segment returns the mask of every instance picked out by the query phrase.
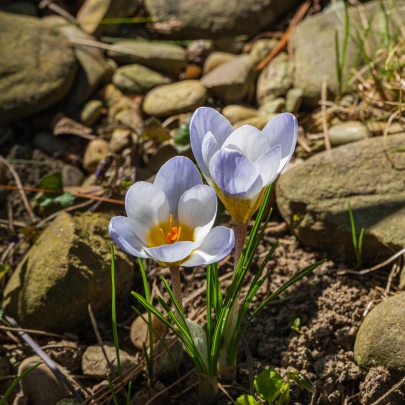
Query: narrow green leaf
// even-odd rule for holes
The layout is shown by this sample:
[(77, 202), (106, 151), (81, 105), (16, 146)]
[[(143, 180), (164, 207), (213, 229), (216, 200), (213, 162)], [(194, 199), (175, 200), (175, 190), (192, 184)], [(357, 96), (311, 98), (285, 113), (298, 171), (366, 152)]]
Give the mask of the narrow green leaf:
[(119, 405), (116, 395), (114, 387), (112, 383), (112, 381), (110, 375), (107, 373), (106, 375), (108, 382), (110, 390), (114, 403), (114, 405)]

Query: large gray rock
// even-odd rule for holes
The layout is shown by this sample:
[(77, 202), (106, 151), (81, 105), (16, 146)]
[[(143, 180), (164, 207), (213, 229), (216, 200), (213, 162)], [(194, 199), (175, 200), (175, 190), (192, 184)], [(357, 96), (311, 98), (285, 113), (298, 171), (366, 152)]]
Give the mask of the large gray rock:
[(294, 0), (201, 0), (146, 0), (145, 4), (149, 14), (156, 22), (150, 27), (163, 35), (180, 38), (214, 38), (233, 37), (239, 35), (253, 36), (265, 27), (277, 20), (280, 16), (289, 11), (298, 2)]
[[(111, 302), (111, 274), (110, 265), (111, 261), (108, 229), (109, 217), (102, 214), (86, 213), (73, 216), (67, 213), (61, 213), (48, 228), (44, 231), (16, 269), (5, 288), (3, 304), (6, 311), (18, 320), (21, 326), (43, 330), (61, 332), (73, 331), (82, 321), (88, 318), (88, 306), (90, 303), (94, 311), (100, 310)], [(127, 255), (118, 250), (116, 254), (116, 282), (117, 291), (130, 287), (133, 277), (133, 266)]]
[(8, 14), (0, 12), (0, 25), (1, 29), (0, 42), (1, 55), (0, 62), (0, 122), (23, 117), (39, 112), (55, 104), (65, 96), (71, 87), (76, 70), (76, 63), (73, 51), (69, 43), (62, 35), (43, 24), (39, 18)]
[(365, 318), (357, 334), (354, 351), (355, 358), (358, 365), (364, 369), (380, 366), (387, 368), (390, 372), (399, 372), (405, 375), (405, 293), (401, 293), (386, 300), (376, 306)]
[(245, 97), (254, 78), (254, 74), (253, 70), (254, 62), (250, 56), (245, 54), (246, 55), (241, 55), (227, 62), (216, 67), (203, 77), (201, 81), (211, 94), (217, 97), (226, 103), (233, 103), (241, 101)]
[[(331, 97), (339, 92), (339, 85), (336, 67), (335, 32), (338, 31), (340, 47), (341, 52), (344, 35), (344, 13), (343, 8), (339, 7), (307, 18), (296, 27), (292, 37), (295, 65), (295, 73), (294, 86), (304, 89), (304, 104), (315, 107), (320, 99), (322, 82), (326, 80)], [(360, 54), (359, 46), (353, 40), (356, 36), (356, 29), (362, 38), (366, 38), (365, 43), (368, 55), (373, 55), (379, 46), (384, 47), (382, 29), (385, 25), (385, 16), (380, 7), (378, 1), (371, 1), (359, 7), (349, 7), (349, 13), (350, 29), (351, 35), (348, 42), (346, 61), (343, 71), (343, 84), (347, 83), (350, 73)], [(394, 14), (394, 18), (388, 18), (390, 35), (400, 32), (398, 22), (405, 18), (404, 0), (395, 1), (391, 0), (384, 3), (389, 15)], [(370, 24), (369, 34), (365, 35), (364, 21)], [(360, 58), (360, 66), (364, 61)], [(393, 6), (394, 12), (390, 10)]]
[(397, 250), (402, 249), (405, 245), (405, 184), (404, 179), (405, 155), (392, 150), (405, 144), (405, 133), (387, 137), (385, 146), (384, 137), (372, 138), (335, 148), (328, 152), (322, 152), (290, 170), (279, 178), (276, 190), (278, 208), (297, 236), (304, 244), (335, 253), (353, 257), (354, 253), (348, 207), (350, 201), (358, 233), (364, 227), (363, 258), (375, 260), (379, 256), (386, 256)]
[[(78, 44), (73, 45), (76, 58), (79, 63), (79, 67), (72, 87), (67, 98), (63, 102), (63, 109), (65, 113), (70, 114), (76, 113), (76, 109), (92, 95), (108, 74), (109, 70), (109, 66), (101, 50), (97, 48)], [(96, 39), (82, 30), (78, 27), (57, 16), (45, 17), (44, 22), (55, 30), (61, 32), (68, 40), (77, 41), (93, 41)]]
[(187, 57), (185, 49), (177, 45), (161, 43), (142, 41), (118, 41), (112, 45), (108, 53), (111, 58), (122, 64), (140, 64), (150, 68), (169, 73), (176, 74), (180, 72), (185, 66)]
[(207, 92), (204, 86), (197, 80), (186, 80), (170, 84), (158, 86), (149, 92), (144, 99), (143, 109), (146, 114), (162, 117), (188, 112), (192, 112), (199, 107), (203, 105), (207, 97)]

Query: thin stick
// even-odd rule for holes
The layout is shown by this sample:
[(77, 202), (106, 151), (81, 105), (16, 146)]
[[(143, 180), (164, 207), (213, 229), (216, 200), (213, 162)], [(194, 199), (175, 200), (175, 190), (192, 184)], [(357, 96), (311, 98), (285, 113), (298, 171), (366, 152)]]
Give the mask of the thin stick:
[(328, 82), (324, 81), (322, 82), (321, 97), (322, 103), (321, 107), (322, 115), (322, 124), (325, 143), (326, 150), (329, 151), (331, 150), (331, 146), (328, 129), (327, 118), (327, 114), (325, 102), (327, 98), (327, 83)]
[(39, 8), (43, 9), (44, 8), (46, 7), (58, 14), (70, 22), (76, 24), (74, 25), (78, 25), (77, 20), (69, 13), (61, 7), (56, 4), (55, 4), (50, 0), (44, 0), (39, 4)]
[(397, 389), (401, 387), (401, 386), (405, 384), (405, 377), (395, 385), (388, 391), (376, 401), (371, 404), (372, 405), (377, 405), (380, 403), (393, 392)]
[(98, 327), (97, 322), (91, 307), (91, 305), (89, 302), (88, 309), (88, 310), (93, 329), (95, 333), (98, 343), (101, 348), (104, 357), (107, 363), (111, 374), (113, 371), (113, 367), (109, 359), (105, 350), (101, 336)]
[(28, 329), (16, 327), (11, 327), (0, 325), (0, 330), (10, 331), (15, 332), (28, 333), (41, 336), (53, 337), (67, 340), (67, 337), (63, 335), (53, 333), (49, 333), (44, 331)]
[(270, 62), (287, 44), (298, 22), (302, 20), (309, 8), (311, 4), (310, 0), (302, 4), (294, 16), (289, 26), (281, 38), (279, 42), (275, 48), (256, 66), (255, 70), (260, 71), (266, 67)]
[(233, 403), (231, 404), (235, 404), (235, 402), (228, 392), (224, 387), (224, 386), (219, 383), (218, 384), (219, 389), (226, 395), (226, 397)]
[[(80, 395), (67, 378), (59, 369), (53, 361), (49, 357), (37, 344), (26, 332), (17, 332), (20, 336), (32, 349), (44, 362), (50, 369), (57, 379), (63, 383), (69, 390), (74, 397), (80, 403), (84, 402)], [(21, 329), (15, 320), (9, 316), (4, 315), (5, 318), (14, 328)]]
[(36, 223), (36, 218), (32, 210), (26, 195), (23, 189), (22, 190), (22, 185), (18, 174), (10, 163), (0, 155), (0, 162), (2, 162), (8, 169), (12, 175), (19, 189), (22, 200), (27, 211), (30, 217), (32, 223)]

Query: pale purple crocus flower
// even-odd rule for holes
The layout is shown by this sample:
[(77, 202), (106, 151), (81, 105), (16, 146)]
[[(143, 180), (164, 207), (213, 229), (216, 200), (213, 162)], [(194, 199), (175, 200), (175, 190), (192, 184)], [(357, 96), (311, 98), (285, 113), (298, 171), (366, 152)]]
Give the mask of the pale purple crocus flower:
[(286, 113), (280, 114), (271, 119), (262, 131), (250, 125), (245, 125), (235, 130), (226, 118), (214, 109), (205, 107), (201, 107), (195, 111), (190, 124), (190, 132), (191, 146), (196, 160), (207, 181), (215, 190), (236, 223), (245, 224), (255, 212), (260, 204), (266, 187), (275, 181), (277, 177), (289, 161), (294, 151), (298, 133), (298, 126), (296, 118), (292, 114)]
[(172, 267), (185, 266), (190, 267), (210, 264), (219, 261), (229, 254), (235, 243), (234, 232), (229, 228), (222, 226), (213, 227), (217, 210), (217, 199), (214, 190), (208, 186), (203, 184), (199, 171), (190, 159), (183, 157), (174, 157), (162, 166), (156, 176), (154, 183), (138, 182), (131, 186), (127, 192), (125, 202), (127, 217), (118, 216), (111, 219), (109, 227), (110, 235), (117, 245), (128, 254), (142, 258), (150, 258), (155, 260), (160, 264)]

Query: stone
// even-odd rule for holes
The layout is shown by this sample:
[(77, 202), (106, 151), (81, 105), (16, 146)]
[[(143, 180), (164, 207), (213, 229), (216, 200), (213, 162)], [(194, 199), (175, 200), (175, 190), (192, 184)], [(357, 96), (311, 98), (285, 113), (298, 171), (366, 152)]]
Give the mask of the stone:
[(192, 112), (199, 107), (203, 105), (207, 97), (207, 92), (205, 87), (198, 80), (186, 80), (180, 82), (159, 86), (150, 91), (146, 96), (144, 100), (143, 107), (144, 112), (147, 114), (159, 117), (166, 117), (172, 115), (189, 112)]
[[(118, 366), (115, 346), (109, 345), (103, 345), (106, 354), (113, 368), (111, 371), (101, 348), (98, 344), (93, 346), (88, 346), (83, 355), (82, 360), (82, 366), (83, 374), (101, 377), (105, 377), (106, 373), (118, 375)], [(135, 368), (138, 364), (135, 358), (123, 350), (119, 350), (121, 369), (123, 373), (132, 368)]]
[(64, 187), (76, 187), (81, 185), (84, 179), (84, 174), (78, 167), (71, 165), (64, 165), (62, 171), (63, 188)]
[(254, 63), (250, 56), (245, 54), (246, 55), (240, 55), (226, 63), (220, 65), (201, 78), (201, 83), (208, 89), (209, 93), (226, 103), (236, 103), (242, 100), (246, 95), (255, 77), (253, 70)]
[(252, 37), (263, 29), (279, 19), (284, 14), (290, 11), (297, 2), (293, 0), (200, 0), (196, 2), (192, 0), (146, 0), (145, 4), (148, 14), (153, 18), (154, 24), (149, 24), (148, 28), (170, 38), (186, 39), (194, 39), (209, 38), (214, 39), (226, 37), (230, 38), (240, 35)]
[[(340, 49), (342, 49), (344, 37), (344, 23), (340, 20), (345, 17), (343, 10), (339, 11), (332, 10), (308, 17), (298, 24), (293, 33), (292, 38), (295, 66), (294, 87), (302, 88), (304, 92), (304, 105), (310, 107), (318, 106), (321, 95), (322, 82), (326, 81), (331, 98), (339, 94), (339, 85), (336, 68), (335, 34), (338, 30)], [(350, 27), (358, 27), (361, 36), (365, 37), (364, 21), (371, 25), (367, 29), (368, 33), (364, 43), (369, 55), (374, 55), (381, 43), (381, 28), (385, 23), (385, 17), (378, 1), (369, 1), (362, 7), (349, 7), (349, 15)], [(360, 69), (364, 63), (360, 57), (360, 64), (356, 64), (361, 53), (354, 35), (349, 35), (345, 64), (343, 71), (343, 85), (345, 85), (350, 77), (352, 68)], [(384, 6), (389, 14), (393, 10), (399, 21), (404, 19), (405, 11), (402, 7), (404, 2), (387, 1)], [(388, 18), (390, 32), (396, 31), (396, 19)], [(351, 86), (347, 86), (347, 91), (351, 91)]]
[(125, 94), (134, 95), (143, 95), (157, 86), (170, 83), (170, 79), (148, 68), (138, 64), (131, 65), (127, 65), (120, 68), (114, 73), (112, 80), (114, 85)]
[(62, 340), (60, 341), (48, 342), (47, 348), (45, 348), (45, 352), (52, 360), (56, 362), (67, 370), (72, 373), (76, 373), (80, 368), (81, 364), (81, 360), (83, 352), (82, 348), (75, 342), (66, 340)]
[[(139, 350), (143, 350), (143, 346), (145, 343), (146, 349), (150, 347), (149, 335), (148, 324), (144, 321), (142, 317), (138, 316), (131, 325), (130, 333), (130, 337), (131, 341), (135, 347)], [(152, 325), (155, 330), (159, 335), (160, 337), (164, 337), (167, 331), (167, 327), (156, 317), (152, 314)], [(159, 340), (158, 338), (154, 333), (153, 340), (156, 344)], [(148, 314), (144, 312), (143, 317), (148, 321)]]
[(258, 111), (260, 116), (269, 116), (273, 114), (282, 112), (283, 109), (285, 105), (285, 99), (280, 97), (277, 98), (273, 100), (268, 100), (266, 101), (260, 106)]
[[(20, 263), (6, 285), (4, 292), (3, 307), (12, 317), (16, 318), (22, 327), (63, 333), (72, 331), (88, 318), (88, 306), (90, 303), (95, 314), (111, 302), (110, 239), (108, 233), (108, 226), (111, 216), (106, 214), (86, 213), (73, 215), (63, 212), (44, 230)], [(117, 249), (115, 253), (116, 269), (116, 283), (117, 293), (130, 288), (134, 274), (133, 264), (127, 255)]]
[(158, 380), (163, 381), (169, 379), (173, 380), (177, 378), (179, 368), (183, 360), (184, 354), (184, 350), (182, 344), (178, 339), (173, 345), (170, 346), (171, 340), (166, 338), (165, 343), (169, 348), (171, 355), (167, 352), (165, 348), (160, 344), (157, 346), (155, 355), (161, 353), (158, 357), (154, 360), (153, 367), (154, 374)]
[(262, 130), (273, 117), (277, 115), (278, 114), (272, 114), (268, 115), (262, 115), (255, 117), (249, 118), (245, 120), (236, 122), (237, 123), (233, 124), (233, 128), (236, 129), (244, 125), (251, 125), (255, 127), (260, 130)]
[(93, 126), (97, 121), (100, 117), (102, 113), (103, 105), (101, 101), (99, 100), (91, 100), (86, 103), (81, 111), (80, 116), (80, 122), (85, 125), (89, 127)]
[(231, 124), (248, 119), (253, 118), (258, 116), (258, 112), (255, 108), (246, 107), (238, 105), (227, 105), (229, 106), (224, 107), (222, 111), (222, 114), (228, 119)]
[(111, 46), (108, 55), (119, 63), (124, 64), (139, 64), (154, 69), (172, 74), (177, 74), (186, 66), (186, 51), (181, 47), (176, 45), (144, 41), (118, 41)]
[[(63, 102), (63, 109), (66, 114), (74, 115), (78, 106), (84, 103), (95, 91), (102, 83), (105, 77), (108, 75), (110, 68), (101, 50), (97, 48), (83, 45), (75, 44), (74, 49), (75, 56), (79, 64), (78, 70), (74, 82), (74, 84), (67, 98)], [(94, 37), (88, 34), (73, 24), (67, 24), (63, 18), (56, 16), (50, 16), (43, 19), (47, 26), (52, 27), (54, 31), (59, 32), (63, 35), (70, 41), (95, 41)]]
[(292, 87), (294, 78), (294, 66), (286, 53), (282, 52), (273, 59), (262, 71), (259, 76), (257, 84), (257, 98), (259, 105), (263, 104), (266, 100), (273, 99), (281, 96), (285, 96), (290, 88)]
[(204, 64), (203, 71), (204, 75), (205, 75), (213, 70), (219, 66), (235, 59), (237, 56), (233, 54), (225, 52), (217, 51), (212, 53), (207, 57), (207, 58)]
[(47, 365), (43, 363), (42, 359), (38, 356), (33, 356), (23, 360), (18, 370), (19, 377), (25, 371), (36, 364), (41, 363), (38, 367), (25, 376), (20, 382), (20, 384), (23, 394), (29, 399), (29, 403), (33, 405), (55, 404), (60, 400), (71, 395), (70, 392), (64, 384), (58, 380)]
[(194, 40), (188, 45), (186, 50), (187, 54), (187, 58), (189, 62), (200, 64), (209, 57), (209, 56), (214, 50), (213, 42), (209, 40), (203, 40)]
[(49, 132), (44, 131), (36, 134), (33, 138), (33, 143), (35, 147), (41, 150), (47, 154), (51, 156), (59, 156), (65, 152), (68, 151), (70, 146), (68, 141), (60, 137), (55, 136)]
[(356, 121), (349, 121), (331, 126), (328, 131), (330, 140), (332, 146), (337, 146), (353, 142), (356, 142), (368, 138), (372, 136), (370, 132), (364, 124), (360, 122)]
[(373, 261), (388, 257), (405, 246), (405, 185), (402, 172), (405, 167), (405, 153), (397, 153), (392, 150), (405, 144), (405, 133), (386, 137), (370, 138), (354, 143), (334, 148), (328, 152), (321, 152), (279, 177), (276, 187), (277, 204), (281, 214), (301, 242), (312, 247), (351, 258), (355, 257), (353, 245), (348, 206), (350, 201), (357, 230), (365, 229), (363, 244), (363, 259)]
[(111, 35), (116, 33), (119, 27), (119, 24), (102, 24), (103, 20), (129, 17), (135, 14), (138, 8), (138, 0), (86, 0), (80, 9), (77, 15), (77, 19), (82, 28), (87, 32), (98, 36), (105, 35)]
[(0, 24), (1, 28), (0, 45), (1, 52), (0, 69), (0, 122), (9, 121), (31, 115), (44, 110), (54, 105), (64, 97), (71, 88), (76, 71), (77, 65), (71, 45), (62, 35), (44, 24), (38, 18), (0, 12)]
[(108, 142), (103, 139), (95, 139), (90, 141), (86, 149), (83, 159), (83, 166), (85, 170), (89, 173), (94, 173), (96, 170), (98, 165), (110, 152), (109, 146)]
[(250, 52), (250, 57), (254, 60), (255, 64), (257, 64), (261, 62), (277, 45), (279, 41), (273, 38), (264, 38), (257, 40), (254, 44)]
[(130, 146), (132, 142), (132, 131), (128, 129), (124, 128), (118, 128), (113, 131), (109, 144), (109, 149), (114, 153), (120, 153), (126, 148)]
[(405, 374), (405, 353), (403, 349), (405, 345), (405, 293), (401, 293), (387, 299), (376, 306), (366, 317), (361, 325), (357, 335), (354, 350), (355, 359), (358, 365), (363, 369), (367, 370), (371, 368), (380, 366), (385, 368), (392, 372)]
[(285, 110), (285, 111), (290, 113), (295, 114), (298, 112), (302, 104), (303, 99), (303, 95), (304, 93), (302, 89), (298, 88), (293, 88), (289, 90), (288, 91), (286, 95)]

